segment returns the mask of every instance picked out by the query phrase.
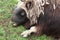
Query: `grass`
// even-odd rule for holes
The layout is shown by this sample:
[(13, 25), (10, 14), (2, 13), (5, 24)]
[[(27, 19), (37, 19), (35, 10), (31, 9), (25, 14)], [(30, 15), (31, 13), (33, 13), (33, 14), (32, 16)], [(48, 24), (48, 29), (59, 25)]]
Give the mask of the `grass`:
[(23, 26), (16, 27), (16, 28), (12, 26), (11, 22), (10, 24), (10, 20), (12, 13), (11, 12), (14, 6), (15, 4), (16, 6), (17, 0), (0, 0), (0, 40), (47, 40), (47, 38), (44, 34), (44, 36), (38, 36), (40, 37), (36, 36), (31, 36), (27, 38), (24, 38), (20, 35), (22, 31), (23, 32), (25, 30)]

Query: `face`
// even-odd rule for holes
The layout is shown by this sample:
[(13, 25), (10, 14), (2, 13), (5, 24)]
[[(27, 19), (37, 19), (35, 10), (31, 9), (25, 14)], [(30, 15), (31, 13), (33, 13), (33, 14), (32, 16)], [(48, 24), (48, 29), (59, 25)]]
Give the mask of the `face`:
[(14, 26), (15, 24), (15, 26), (19, 24), (19, 25), (22, 24), (23, 24), (28, 21), (26, 20), (29, 19), (31, 25), (35, 24), (36, 22), (37, 24), (37, 16), (38, 18), (41, 12), (44, 13), (43, 10), (43, 6), (42, 8), (39, 0), (19, 0), (16, 6), (13, 11), (13, 14), (11, 19), (13, 23)]
[(14, 8), (12, 13), (13, 13), (11, 20), (13, 25), (13, 26), (17, 26), (22, 24), (22, 25), (28, 21), (27, 14), (27, 12), (26, 11), (32, 8), (31, 2), (30, 1), (28, 2), (24, 2), (26, 1), (23, 0), (19, 1), (15, 8)]
[(17, 26), (23, 24), (28, 21), (28, 17), (27, 19), (26, 12), (25, 13), (24, 9), (18, 8), (20, 9), (15, 8), (13, 11), (13, 14), (11, 19), (13, 26)]

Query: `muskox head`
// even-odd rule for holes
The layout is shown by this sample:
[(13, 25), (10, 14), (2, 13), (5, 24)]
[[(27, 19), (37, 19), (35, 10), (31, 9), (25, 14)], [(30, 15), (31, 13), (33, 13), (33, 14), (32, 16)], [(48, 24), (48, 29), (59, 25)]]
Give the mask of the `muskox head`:
[(25, 24), (23, 23), (27, 22), (28, 19), (30, 21), (30, 25), (32, 25), (36, 23), (37, 23), (37, 19), (41, 13), (44, 15), (44, 6), (43, 8), (44, 4), (49, 4), (47, 1), (47, 0), (46, 1), (42, 0), (19, 0), (17, 5), (16, 6), (13, 11), (13, 14), (11, 19), (13, 23), (13, 25), (17, 26), (15, 25)]

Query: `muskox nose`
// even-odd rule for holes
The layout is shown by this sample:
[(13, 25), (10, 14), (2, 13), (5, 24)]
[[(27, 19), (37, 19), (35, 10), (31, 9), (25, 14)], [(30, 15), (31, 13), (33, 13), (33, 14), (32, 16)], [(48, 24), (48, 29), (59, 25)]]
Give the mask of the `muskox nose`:
[(26, 13), (24, 9), (20, 8), (15, 8), (13, 11), (13, 16), (12, 14), (11, 20), (13, 23), (12, 22), (13, 26), (15, 26), (20, 25), (24, 23), (26, 18)]

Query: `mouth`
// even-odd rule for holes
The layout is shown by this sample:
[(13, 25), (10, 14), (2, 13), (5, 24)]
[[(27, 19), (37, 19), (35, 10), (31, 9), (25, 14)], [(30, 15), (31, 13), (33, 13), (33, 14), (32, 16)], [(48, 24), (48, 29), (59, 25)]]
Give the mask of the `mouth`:
[(16, 23), (11, 24), (15, 27), (19, 25)]
[(15, 27), (19, 26), (18, 25), (17, 23), (11, 22), (10, 23)]

